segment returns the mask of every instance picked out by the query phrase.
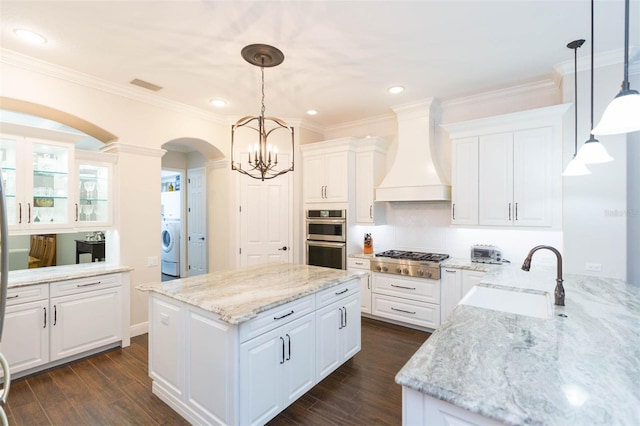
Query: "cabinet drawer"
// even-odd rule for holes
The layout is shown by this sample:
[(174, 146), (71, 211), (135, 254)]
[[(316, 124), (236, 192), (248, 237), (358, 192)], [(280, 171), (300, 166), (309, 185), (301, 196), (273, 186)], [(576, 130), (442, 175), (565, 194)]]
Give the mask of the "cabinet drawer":
[(39, 285), (25, 286), (10, 288), (7, 291), (7, 298), (6, 305), (10, 306), (28, 302), (43, 300), (49, 297), (49, 284), (41, 284)]
[(342, 284), (332, 287), (326, 289), (316, 293), (316, 304), (319, 309), (329, 304), (358, 292), (360, 287), (360, 278), (357, 277)]
[(400, 297), (412, 300), (438, 304), (440, 303), (440, 281), (436, 280), (412, 278), (396, 276), (385, 274), (374, 274), (373, 283), (373, 292), (390, 296)]
[(359, 269), (370, 270), (370, 262), (368, 259), (354, 258), (348, 258), (347, 263), (347, 269)]
[(116, 274), (111, 275), (103, 275), (59, 282), (51, 284), (51, 297), (64, 296), (89, 291), (118, 286), (121, 285), (120, 277)]
[(374, 294), (373, 297), (373, 306), (372, 311), (373, 315), (379, 316), (411, 324), (429, 328), (437, 328), (440, 324), (440, 306), (435, 304), (420, 302)]
[(247, 322), (241, 323), (239, 329), (240, 342), (244, 342), (258, 336), (286, 323), (301, 317), (311, 312), (315, 311), (315, 299), (313, 294), (305, 297), (274, 308), (268, 310), (261, 313), (255, 318)]

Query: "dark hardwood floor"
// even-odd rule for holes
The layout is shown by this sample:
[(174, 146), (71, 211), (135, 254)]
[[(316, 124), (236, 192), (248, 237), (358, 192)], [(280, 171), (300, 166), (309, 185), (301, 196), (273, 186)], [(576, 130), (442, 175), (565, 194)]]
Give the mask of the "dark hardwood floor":
[[(151, 393), (151, 381), (147, 373), (147, 335), (133, 337), (131, 347), (114, 349), (24, 378), (16, 379), (12, 382), (7, 410), (9, 425), (183, 425), (188, 423)], [(268, 425), (397, 425), (401, 424), (401, 389), (394, 381), (395, 374), (430, 334), (369, 319), (362, 318), (362, 351), (271, 421)]]

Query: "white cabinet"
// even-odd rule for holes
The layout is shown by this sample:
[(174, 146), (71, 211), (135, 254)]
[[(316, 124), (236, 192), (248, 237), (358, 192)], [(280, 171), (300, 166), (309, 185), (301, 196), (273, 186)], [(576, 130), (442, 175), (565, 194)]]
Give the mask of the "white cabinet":
[(359, 313), (360, 309), (358, 295), (354, 294), (320, 309), (316, 312), (317, 330), (316, 338), (317, 356), (317, 377), (319, 381), (326, 377), (360, 350), (361, 340), (360, 332), (361, 326)]
[(444, 125), (452, 141), (452, 223), (466, 225), (549, 227), (561, 219), (562, 117), (569, 105), (557, 105), (549, 107), (458, 123)]
[(355, 161), (354, 156), (355, 138), (344, 138), (335, 140), (316, 143), (302, 146), (303, 162), (303, 185), (304, 199), (306, 203), (345, 203), (349, 201), (349, 195), (353, 192)]
[[(262, 312), (252, 319), (238, 324), (228, 324), (216, 314), (153, 292), (149, 298), (149, 366), (153, 392), (193, 424), (264, 424), (318, 383), (318, 363), (326, 353), (336, 353), (336, 368), (361, 350), (359, 284), (357, 278)], [(326, 320), (324, 312), (332, 310), (332, 320)]]
[(479, 208), (479, 225), (551, 226), (551, 201), (552, 195), (551, 176), (549, 176), (550, 158), (551, 129), (547, 127), (513, 132), (481, 136), (479, 140), (479, 183), (480, 187)]
[(404, 323), (432, 329), (437, 328), (440, 324), (440, 281), (436, 280), (408, 277), (390, 274), (373, 273), (372, 315)]
[(128, 277), (123, 279), (121, 274), (111, 274), (95, 277), (70, 280), (53, 283), (10, 288), (8, 292), (6, 317), (0, 349), (6, 356), (13, 374), (28, 370), (32, 372), (46, 367), (50, 363), (108, 346), (121, 341), (123, 346), (128, 346), (128, 307), (123, 300), (123, 290), (125, 279), (128, 287)]
[[(371, 293), (372, 295), (371, 286), (372, 279), (371, 272), (365, 277), (360, 278), (360, 290), (361, 312), (369, 314), (371, 313)], [(349, 258), (347, 262), (347, 270), (362, 270), (370, 272), (370, 261), (368, 259), (354, 258)]]
[(111, 226), (113, 222), (113, 181), (114, 167), (117, 157), (111, 154), (100, 153), (78, 150), (75, 155), (76, 169), (76, 195), (74, 213), (74, 221), (77, 228), (103, 230)]
[(442, 267), (441, 270), (441, 322), (444, 322), (447, 317), (460, 301), (467, 293), (472, 288), (482, 279), (486, 272), (473, 270), (460, 269), (456, 268)]
[(51, 284), (51, 334), (50, 341), (51, 345), (50, 360), (54, 361), (84, 352), (122, 340), (122, 312), (123, 300), (122, 287), (117, 276), (103, 276), (68, 281)]
[(311, 313), (278, 328), (241, 344), (239, 357), (240, 388), (244, 397), (240, 400), (240, 425), (261, 425), (265, 423), (311, 388), (315, 383), (315, 315)]
[(3, 134), (0, 138), (1, 161), (6, 190), (8, 225), (10, 232), (44, 232), (69, 227), (73, 200), (72, 190), (70, 184), (73, 178), (73, 159), (74, 145), (69, 143), (24, 136)]
[(452, 141), (452, 160), (453, 164), (452, 177), (452, 202), (451, 206), (452, 210), (451, 216), (453, 224), (468, 225), (478, 225), (478, 137), (470, 137)]
[(356, 152), (355, 169), (356, 174), (355, 181), (355, 200), (356, 222), (365, 224), (378, 223), (382, 223), (384, 219), (384, 203), (375, 203), (375, 189), (381, 182), (384, 177), (385, 169), (385, 165), (386, 143), (381, 138), (366, 138), (359, 141)]
[(7, 293), (7, 303), (2, 341), (0, 345), (0, 350), (7, 358), (12, 374), (38, 367), (49, 362), (49, 338), (48, 317), (49, 311), (48, 284), (11, 288)]

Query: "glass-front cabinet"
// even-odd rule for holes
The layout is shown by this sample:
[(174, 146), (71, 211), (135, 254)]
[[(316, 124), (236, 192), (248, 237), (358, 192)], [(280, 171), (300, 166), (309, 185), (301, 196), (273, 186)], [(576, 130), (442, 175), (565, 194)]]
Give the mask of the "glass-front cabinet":
[(15, 136), (3, 134), (0, 138), (0, 154), (7, 204), (8, 226), (11, 231), (47, 231), (64, 228), (70, 226), (70, 209), (73, 198), (70, 189), (70, 182), (72, 178), (74, 145), (69, 143), (52, 141), (22, 136)]
[(113, 221), (112, 194), (112, 181), (114, 165), (117, 157), (110, 154), (76, 150), (76, 184), (77, 196), (75, 206), (74, 219), (77, 227), (88, 228), (96, 227), (102, 229), (111, 226)]

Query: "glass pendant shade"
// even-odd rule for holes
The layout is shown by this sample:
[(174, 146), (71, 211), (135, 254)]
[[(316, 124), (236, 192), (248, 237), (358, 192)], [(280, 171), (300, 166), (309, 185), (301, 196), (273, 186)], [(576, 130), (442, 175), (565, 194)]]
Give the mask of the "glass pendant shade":
[(614, 160), (607, 152), (603, 145), (596, 139), (591, 136), (589, 140), (585, 142), (578, 152), (576, 156), (577, 159), (584, 164), (593, 164), (604, 163), (609, 162)]
[(567, 166), (565, 170), (562, 174), (562, 176), (579, 176), (591, 174), (591, 173), (585, 165), (574, 156)]
[(640, 131), (640, 94), (635, 90), (628, 90), (619, 93), (607, 107), (599, 123), (591, 132), (595, 135), (609, 135)]

